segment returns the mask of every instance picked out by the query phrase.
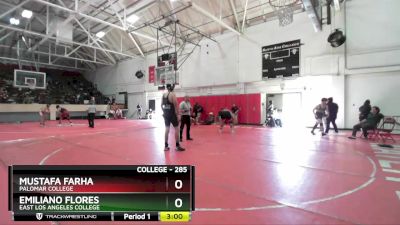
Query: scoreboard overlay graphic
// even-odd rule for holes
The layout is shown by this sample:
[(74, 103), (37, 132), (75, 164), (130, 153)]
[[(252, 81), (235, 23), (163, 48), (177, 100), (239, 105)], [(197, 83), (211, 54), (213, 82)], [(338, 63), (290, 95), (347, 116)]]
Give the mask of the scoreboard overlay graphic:
[(168, 165), (118, 166), (39, 166), (35, 165), (29, 166), (16, 165), (9, 167), (9, 210), (13, 212), (13, 220), (18, 221), (176, 221), (185, 222), (190, 221), (191, 213), (195, 208), (194, 187), (194, 167), (186, 165)]
[(280, 78), (285, 77), (299, 76), (300, 49), (300, 39), (297, 40), (276, 44), (262, 47), (262, 79)]

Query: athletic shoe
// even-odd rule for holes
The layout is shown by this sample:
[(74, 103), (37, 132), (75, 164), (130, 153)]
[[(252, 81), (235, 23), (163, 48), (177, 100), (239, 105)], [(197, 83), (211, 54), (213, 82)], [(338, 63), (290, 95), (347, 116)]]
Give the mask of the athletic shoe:
[(194, 139), (192, 138), (187, 138), (187, 140), (192, 141)]
[(355, 139), (357, 138), (353, 136), (351, 136), (347, 138), (351, 139)]
[(176, 149), (178, 151), (185, 151), (185, 148), (181, 147), (182, 146), (177, 146)]
[(312, 129), (311, 134), (315, 135), (314, 131)]
[(164, 151), (169, 151), (171, 149), (169, 147), (165, 147)]
[(323, 132), (322, 131), (321, 136), (323, 136), (327, 135), (327, 134)]

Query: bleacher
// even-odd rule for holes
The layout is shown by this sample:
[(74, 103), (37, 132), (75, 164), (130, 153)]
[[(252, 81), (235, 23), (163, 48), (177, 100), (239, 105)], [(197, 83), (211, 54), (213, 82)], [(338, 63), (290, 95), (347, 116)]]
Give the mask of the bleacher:
[(87, 108), (86, 103), (94, 96), (96, 101), (97, 117), (106, 117), (109, 107), (108, 108), (109, 99), (102, 94), (93, 84), (84, 78), (82, 74), (74, 72), (69, 72), (57, 70), (50, 70), (40, 71), (46, 73), (46, 81), (47, 85), (46, 89), (40, 89), (18, 88), (13, 86), (14, 78), (14, 66), (8, 66), (0, 65), (0, 122), (9, 122), (38, 121), (38, 110), (46, 104), (51, 104), (50, 111), (50, 120), (56, 119), (55, 106), (59, 104), (63, 107), (67, 108), (70, 112), (71, 118), (86, 118), (87, 114), (86, 112)]
[(47, 88), (45, 90), (41, 89), (17, 88), (13, 86), (14, 72), (14, 68), (10, 67), (6, 67), (0, 70), (0, 96), (0, 103), (6, 103), (29, 104), (35, 103), (44, 104), (48, 103), (53, 104), (84, 104), (84, 100), (89, 100), (90, 96), (94, 96), (97, 104), (107, 104), (108, 100), (93, 84), (84, 78), (82, 74), (74, 72), (67, 72), (52, 70), (45, 71), (46, 73)]

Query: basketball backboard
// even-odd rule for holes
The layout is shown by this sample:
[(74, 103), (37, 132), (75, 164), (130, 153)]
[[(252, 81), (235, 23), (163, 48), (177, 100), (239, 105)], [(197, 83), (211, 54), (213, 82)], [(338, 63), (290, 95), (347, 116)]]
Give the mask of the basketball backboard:
[(174, 70), (174, 66), (173, 64), (171, 65), (164, 66), (158, 67), (156, 69), (156, 80), (155, 85), (158, 86), (162, 86), (168, 84), (178, 84), (178, 71), (176, 71)]
[(14, 70), (14, 81), (13, 86), (16, 87), (20, 88), (41, 89), (46, 89), (46, 74), (41, 72), (28, 71), (22, 70)]

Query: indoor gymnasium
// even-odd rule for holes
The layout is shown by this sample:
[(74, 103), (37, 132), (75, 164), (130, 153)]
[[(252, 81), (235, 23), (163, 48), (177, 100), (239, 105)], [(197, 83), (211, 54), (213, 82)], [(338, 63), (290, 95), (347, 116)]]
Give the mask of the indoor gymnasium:
[(215, 224), (400, 224), (400, 39), (399, 0), (69, 0), (0, 0), (0, 163), (0, 225), (39, 224), (158, 224), (175, 222), (200, 225)]

